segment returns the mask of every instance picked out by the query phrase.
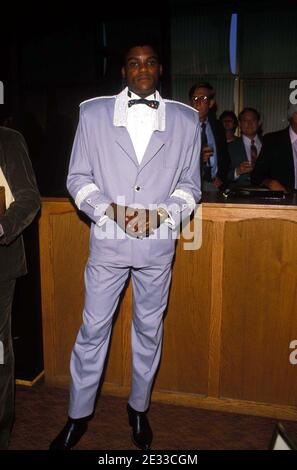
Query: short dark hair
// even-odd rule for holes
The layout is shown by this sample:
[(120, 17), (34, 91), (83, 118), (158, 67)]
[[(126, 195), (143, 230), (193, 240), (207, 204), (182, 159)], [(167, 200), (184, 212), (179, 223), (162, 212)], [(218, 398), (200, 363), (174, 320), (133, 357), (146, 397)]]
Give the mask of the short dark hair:
[(140, 37), (139, 39), (131, 41), (127, 44), (124, 50), (123, 59), (123, 63), (125, 66), (126, 62), (127, 56), (130, 50), (135, 47), (142, 47), (146, 46), (151, 47), (157, 56), (159, 63), (161, 63), (161, 49), (159, 43), (156, 41), (150, 38), (144, 37)]
[(191, 100), (193, 96), (196, 89), (199, 88), (205, 88), (209, 90), (209, 97), (210, 99), (214, 98), (215, 94), (215, 91), (212, 85), (208, 82), (198, 82), (191, 87), (189, 91), (189, 99)]
[(238, 125), (238, 120), (236, 114), (231, 110), (224, 110), (219, 117), (219, 119), (221, 122), (224, 118), (229, 117), (233, 119), (234, 123), (234, 128), (236, 129)]
[(239, 122), (240, 121), (242, 117), (246, 112), (250, 112), (254, 114), (259, 122), (261, 118), (261, 117), (260, 113), (254, 108), (250, 107), (246, 107), (239, 113), (238, 118)]

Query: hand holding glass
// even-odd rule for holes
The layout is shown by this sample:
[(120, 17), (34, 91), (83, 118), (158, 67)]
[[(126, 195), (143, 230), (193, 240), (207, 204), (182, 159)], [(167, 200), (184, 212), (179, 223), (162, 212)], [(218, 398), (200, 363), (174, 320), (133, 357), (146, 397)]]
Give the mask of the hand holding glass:
[(213, 155), (214, 151), (214, 147), (212, 145), (208, 144), (204, 146), (202, 150), (202, 157), (203, 163), (207, 163), (209, 162), (209, 158)]

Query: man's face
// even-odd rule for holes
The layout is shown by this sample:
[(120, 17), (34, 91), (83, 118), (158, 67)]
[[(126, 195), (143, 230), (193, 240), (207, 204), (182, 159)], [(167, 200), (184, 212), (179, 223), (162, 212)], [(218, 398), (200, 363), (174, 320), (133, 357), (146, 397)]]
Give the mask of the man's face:
[(257, 133), (260, 123), (257, 117), (254, 113), (255, 112), (246, 111), (241, 117), (239, 122), (239, 126), (242, 134), (248, 136), (246, 137), (254, 138)]
[(126, 57), (125, 65), (122, 69), (122, 76), (126, 79), (129, 90), (142, 97), (148, 96), (155, 92), (162, 71), (162, 67), (159, 63), (157, 54), (154, 51), (151, 46), (143, 46), (141, 47), (134, 47), (130, 49)]
[(206, 119), (208, 115), (209, 109), (213, 106), (214, 102), (214, 99), (209, 98), (210, 92), (211, 91), (207, 88), (201, 87), (200, 88), (196, 88), (191, 99), (191, 103), (192, 107), (199, 111), (199, 119), (202, 121)]

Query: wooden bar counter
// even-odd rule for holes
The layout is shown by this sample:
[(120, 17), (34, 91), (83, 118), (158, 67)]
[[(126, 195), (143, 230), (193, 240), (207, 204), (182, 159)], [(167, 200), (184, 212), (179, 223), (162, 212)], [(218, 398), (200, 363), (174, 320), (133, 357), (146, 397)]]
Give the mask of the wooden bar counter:
[[(281, 200), (224, 200), (222, 196), (208, 195), (202, 205), (202, 247), (197, 251), (184, 250), (184, 239), (178, 241), (168, 308), (165, 317), (164, 342), (161, 363), (154, 389), (152, 399), (182, 405), (297, 420), (297, 366), (290, 362), (291, 344), (297, 337), (297, 211), (296, 196)], [(40, 245), (45, 374), (47, 384), (66, 386), (69, 381), (69, 365), (70, 353), (81, 322), (84, 294), (83, 273), (88, 254), (89, 226), (80, 218), (69, 199), (43, 199), (40, 223)], [(103, 389), (104, 393), (128, 396), (131, 370), (130, 331), (132, 296), (130, 284), (123, 297), (114, 327)]]

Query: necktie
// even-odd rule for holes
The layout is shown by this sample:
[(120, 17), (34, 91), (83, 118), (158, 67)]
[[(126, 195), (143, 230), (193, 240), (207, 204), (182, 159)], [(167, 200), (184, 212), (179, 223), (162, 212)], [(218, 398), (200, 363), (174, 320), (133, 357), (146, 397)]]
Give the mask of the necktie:
[(128, 107), (130, 107), (136, 104), (145, 104), (150, 107), (154, 109), (157, 109), (159, 106), (159, 101), (155, 100), (148, 100), (144, 98), (139, 98), (141, 99), (132, 99), (128, 101)]
[(206, 132), (206, 124), (204, 121), (201, 125), (201, 152), (200, 156), (202, 168), (201, 170), (202, 178), (205, 181), (210, 182), (212, 181), (211, 170), (210, 162), (209, 161), (205, 162), (202, 161), (202, 149), (209, 144), (208, 143)]
[(206, 128), (206, 124), (204, 121), (201, 125), (201, 149), (205, 146), (207, 146), (208, 140), (207, 142)]
[(255, 163), (256, 160), (258, 156), (258, 154), (254, 139), (252, 139), (251, 142), (250, 152), (251, 158), (251, 162), (252, 164)]

